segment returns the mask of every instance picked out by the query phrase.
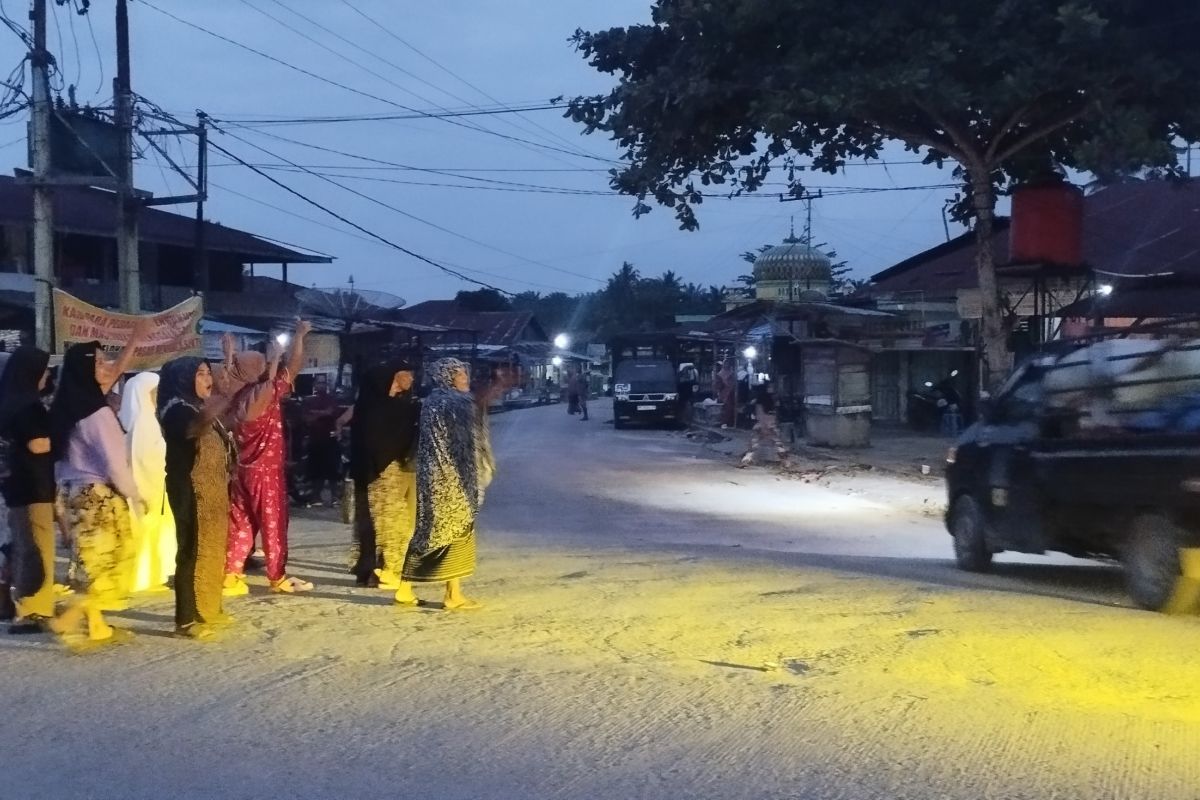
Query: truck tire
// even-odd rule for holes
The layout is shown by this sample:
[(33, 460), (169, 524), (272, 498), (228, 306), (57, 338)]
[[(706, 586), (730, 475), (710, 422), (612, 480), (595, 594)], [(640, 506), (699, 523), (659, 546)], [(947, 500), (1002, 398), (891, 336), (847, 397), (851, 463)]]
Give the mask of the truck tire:
[(967, 494), (956, 499), (952, 508), (950, 520), (950, 531), (953, 538), (956, 563), (961, 570), (973, 572), (984, 572), (990, 569), (993, 557), (986, 540), (986, 521), (979, 505), (975, 499)]
[(1182, 575), (1179, 547), (1183, 539), (1182, 531), (1167, 517), (1157, 514), (1143, 514), (1134, 520), (1130, 534), (1122, 553), (1122, 561), (1129, 595), (1138, 606), (1150, 610), (1162, 610), (1169, 602)]

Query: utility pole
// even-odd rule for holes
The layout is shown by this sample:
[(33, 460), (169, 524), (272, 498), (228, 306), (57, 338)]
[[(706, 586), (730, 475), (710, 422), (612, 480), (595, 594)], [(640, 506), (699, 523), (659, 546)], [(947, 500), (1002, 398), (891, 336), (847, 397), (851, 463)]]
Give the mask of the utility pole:
[(35, 337), (37, 348), (53, 353), (53, 328), (51, 290), (54, 280), (54, 230), (52, 193), (48, 183), (51, 170), (50, 123), (52, 110), (49, 89), (49, 55), (46, 49), (47, 0), (33, 0), (31, 15), (34, 43), (30, 58), (32, 78), (32, 120), (31, 165), (33, 172), (33, 252), (34, 286)]
[(133, 96), (131, 87), (129, 35), (127, 0), (116, 0), (117, 72), (114, 82), (115, 120), (119, 131), (121, 149), (117, 193), (117, 231), (118, 285), (121, 311), (130, 314), (137, 314), (141, 312), (138, 221), (138, 203), (134, 195), (133, 152)]
[(197, 111), (198, 156), (197, 161), (197, 195), (194, 237), (195, 257), (194, 267), (196, 272), (195, 285), (202, 294), (210, 291), (210, 279), (205, 237), (206, 231), (204, 217), (204, 206), (206, 197), (207, 177), (207, 115), (202, 111)]

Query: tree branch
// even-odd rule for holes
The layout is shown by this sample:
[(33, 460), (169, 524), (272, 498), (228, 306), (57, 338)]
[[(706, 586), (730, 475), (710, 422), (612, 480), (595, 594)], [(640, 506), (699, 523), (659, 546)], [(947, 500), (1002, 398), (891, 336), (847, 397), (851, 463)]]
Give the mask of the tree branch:
[(1066, 113), (1038, 127), (1031, 130), (1008, 147), (995, 155), (992, 163), (998, 164), (1003, 162), (1031, 144), (1076, 121), (1085, 113), (1085, 108), (1075, 108), (1070, 113)]
[(867, 122), (890, 136), (903, 139), (911, 143), (921, 145), (945, 153), (961, 163), (966, 160), (965, 152), (959, 150), (953, 143), (935, 136), (912, 129), (905, 126), (868, 119)]
[(994, 158), (997, 150), (1003, 138), (1018, 125), (1022, 117), (1030, 110), (1032, 103), (1020, 106), (999, 128), (993, 138), (991, 143), (985, 152), (985, 159), (990, 163)]

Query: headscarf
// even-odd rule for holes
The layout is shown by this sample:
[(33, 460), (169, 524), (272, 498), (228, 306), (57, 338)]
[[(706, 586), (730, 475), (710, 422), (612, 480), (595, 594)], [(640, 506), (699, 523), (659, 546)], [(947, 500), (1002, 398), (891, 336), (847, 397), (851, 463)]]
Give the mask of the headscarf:
[(107, 400), (95, 376), (96, 359), (100, 357), (101, 346), (98, 341), (74, 344), (67, 349), (60, 372), (58, 388), (50, 410), (52, 449), (56, 460), (63, 458), (70, 435), (77, 424), (101, 409), (107, 407)]
[(455, 391), (454, 386), (454, 376), (459, 370), (469, 372), (469, 368), (466, 363), (456, 358), (449, 357), (438, 360), (431, 366), (431, 375), (435, 389)]
[(197, 372), (205, 361), (198, 357), (181, 357), (168, 362), (161, 368), (157, 404), (157, 416), (161, 420), (174, 405), (183, 404), (199, 412), (202, 402), (195, 392), (195, 381)]
[(356, 480), (369, 484), (381, 475), (390, 464), (404, 457), (404, 442), (396, 430), (397, 399), (389, 394), (399, 366), (391, 363), (372, 367), (364, 373), (355, 406), (351, 431), (351, 467)]
[(162, 509), (165, 487), (166, 445), (161, 428), (155, 414), (155, 406), (151, 396), (160, 384), (160, 376), (152, 372), (142, 372), (129, 379), (123, 387), (118, 418), (125, 431), (129, 457), (135, 483), (139, 493), (150, 509), (157, 513)]
[(2, 376), (0, 376), (0, 434), (4, 434), (17, 415), (30, 406), (41, 402), (38, 386), (49, 362), (50, 354), (33, 347), (20, 347), (9, 356)]

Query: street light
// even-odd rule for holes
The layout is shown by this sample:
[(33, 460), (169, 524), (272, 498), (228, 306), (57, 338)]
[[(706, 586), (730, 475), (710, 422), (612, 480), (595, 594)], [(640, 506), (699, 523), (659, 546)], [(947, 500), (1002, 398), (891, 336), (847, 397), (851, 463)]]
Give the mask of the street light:
[(1110, 284), (1103, 284), (1099, 286), (1097, 290), (1100, 295), (1105, 297), (1111, 295), (1114, 287)]
[(747, 346), (743, 352), (743, 356), (749, 361), (754, 361), (757, 357), (758, 353), (757, 349), (753, 346)]
[(557, 349), (564, 350), (570, 345), (570, 339), (568, 335), (564, 333), (560, 333), (555, 336), (554, 341), (554, 345)]
[(275, 340), (280, 347), (286, 347), (290, 341), (290, 335), (285, 332), (280, 332), (275, 338)]
[(561, 367), (563, 364), (563, 358), (557, 355), (552, 358), (551, 362), (554, 367)]

